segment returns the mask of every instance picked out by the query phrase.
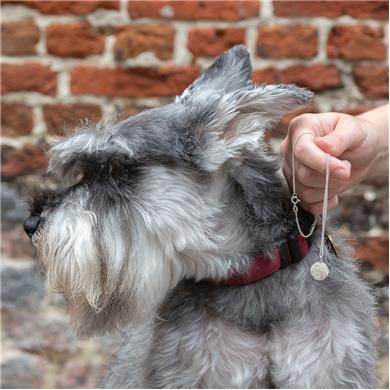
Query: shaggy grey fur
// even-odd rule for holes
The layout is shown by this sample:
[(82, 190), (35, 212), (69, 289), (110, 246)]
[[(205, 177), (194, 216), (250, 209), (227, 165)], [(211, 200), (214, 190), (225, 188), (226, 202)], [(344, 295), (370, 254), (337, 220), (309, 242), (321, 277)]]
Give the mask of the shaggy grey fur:
[[(69, 187), (58, 193), (47, 192), (36, 198), (32, 206), (32, 216), (40, 216), (40, 225), (32, 237), (51, 284), (67, 298), (74, 326), (81, 335), (101, 333), (117, 328), (127, 329), (126, 341), (113, 362), (101, 386), (113, 388), (165, 387), (173, 388), (366, 388), (374, 386), (374, 352), (373, 300), (367, 287), (358, 277), (356, 265), (349, 259), (345, 243), (337, 243), (341, 250), (336, 258), (332, 251), (326, 251), (325, 261), (330, 267), (329, 277), (323, 281), (313, 280), (308, 269), (318, 259), (319, 239), (317, 231), (309, 253), (302, 261), (255, 283), (237, 287), (221, 287), (210, 281), (224, 279), (236, 271), (245, 272), (255, 254), (272, 252), (295, 228), (288, 191), (279, 173), (279, 163), (265, 148), (261, 140), (265, 131), (275, 125), (284, 113), (310, 101), (312, 93), (292, 85), (256, 85), (250, 82), (251, 68), (248, 53), (242, 45), (223, 54), (173, 104), (145, 112), (118, 123), (85, 128), (52, 148), (49, 170), (64, 179)], [(307, 229), (312, 217), (303, 212), (302, 221)]]

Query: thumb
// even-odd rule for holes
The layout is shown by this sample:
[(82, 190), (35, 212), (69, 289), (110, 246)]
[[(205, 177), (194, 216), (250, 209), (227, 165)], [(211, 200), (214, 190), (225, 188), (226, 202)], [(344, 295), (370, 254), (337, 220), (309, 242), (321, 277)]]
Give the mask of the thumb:
[(355, 148), (359, 146), (363, 140), (360, 133), (356, 127), (351, 123), (342, 123), (338, 122), (332, 132), (322, 137), (317, 137), (314, 141), (316, 145), (324, 151), (328, 153), (333, 156), (337, 157), (344, 153), (346, 150), (350, 150)]

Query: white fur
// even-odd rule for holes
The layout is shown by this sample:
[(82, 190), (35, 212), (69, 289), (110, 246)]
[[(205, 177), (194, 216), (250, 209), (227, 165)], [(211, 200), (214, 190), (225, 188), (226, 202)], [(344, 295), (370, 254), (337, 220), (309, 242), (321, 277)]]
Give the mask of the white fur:
[[(180, 388), (189, 386), (193, 388), (263, 388), (266, 383), (266, 377), (269, 364), (267, 357), (267, 336), (245, 331), (222, 321), (210, 319), (205, 327), (197, 328), (197, 323), (192, 327), (176, 328), (164, 333), (160, 342), (165, 353), (170, 352), (164, 357), (158, 353), (152, 358), (159, 369), (159, 375), (156, 379), (158, 387)], [(175, 362), (174, 372), (172, 372), (171, 362)], [(180, 339), (179, 349), (176, 348)]]

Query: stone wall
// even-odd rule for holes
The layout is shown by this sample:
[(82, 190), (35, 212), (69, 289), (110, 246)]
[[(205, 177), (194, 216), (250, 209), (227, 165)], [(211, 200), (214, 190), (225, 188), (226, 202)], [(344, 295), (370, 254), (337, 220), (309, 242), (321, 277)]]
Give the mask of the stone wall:
[[(236, 44), (245, 43), (251, 53), (255, 82), (294, 83), (312, 89), (317, 94), (311, 105), (286, 117), (267, 137), (276, 150), (286, 132), (289, 120), (299, 113), (335, 110), (355, 114), (387, 102), (388, 94), (387, 48), (388, 44), (388, 1), (382, 1), (117, 1), (26, 1), (2, 1), (2, 96), (2, 265), (2, 386), (17, 388), (69, 388), (94, 387), (104, 371), (108, 356), (118, 345), (119, 337), (78, 341), (69, 327), (63, 300), (49, 291), (34, 258), (34, 251), (24, 234), (21, 224), (27, 213), (24, 201), (32, 189), (54, 183), (44, 174), (47, 164), (45, 153), (50, 144), (69, 133), (85, 119), (120, 118), (135, 114), (145, 108), (154, 107), (170, 102), (221, 52)], [(378, 380), (381, 387), (388, 387), (387, 370), (388, 191), (387, 178), (378, 178), (369, 183), (364, 183), (343, 196), (334, 216), (340, 229), (351, 241), (362, 264), (362, 275), (377, 288), (379, 305), (378, 321), (381, 327), (378, 367)]]

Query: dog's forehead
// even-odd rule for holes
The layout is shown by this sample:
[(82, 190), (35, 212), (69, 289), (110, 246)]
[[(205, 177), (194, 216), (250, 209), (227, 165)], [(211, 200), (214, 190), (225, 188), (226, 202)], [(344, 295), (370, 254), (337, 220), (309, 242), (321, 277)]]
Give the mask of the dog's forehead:
[(181, 146), (184, 137), (187, 139), (191, 138), (191, 134), (189, 127), (189, 117), (184, 106), (180, 104), (170, 104), (165, 106), (153, 109), (146, 110), (135, 116), (118, 123), (115, 128), (113, 135), (118, 135), (127, 139), (134, 149), (144, 155), (148, 150), (152, 155), (156, 152), (177, 152), (177, 148)]
[(146, 110), (137, 115), (116, 123), (100, 123), (96, 125), (91, 125), (78, 131), (72, 136), (62, 141), (53, 147), (50, 152), (49, 171), (61, 176), (69, 171), (74, 171), (76, 167), (87, 167), (110, 163), (114, 163), (138, 165), (155, 163), (163, 163), (184, 160), (190, 160), (191, 151), (193, 147), (191, 126), (186, 115), (186, 109), (180, 104), (171, 104), (159, 108)]

